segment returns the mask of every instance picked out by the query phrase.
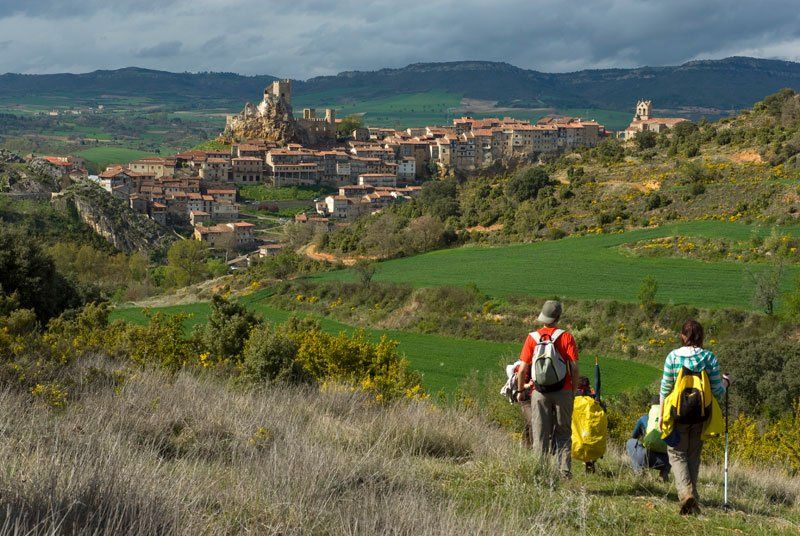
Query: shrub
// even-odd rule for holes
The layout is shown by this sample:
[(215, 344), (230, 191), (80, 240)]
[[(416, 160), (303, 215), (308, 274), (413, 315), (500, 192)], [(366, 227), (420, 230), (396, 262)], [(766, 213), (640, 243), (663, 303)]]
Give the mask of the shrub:
[(754, 413), (764, 413), (775, 418), (789, 411), (794, 401), (800, 397), (800, 377), (797, 373), (800, 368), (800, 343), (783, 339), (762, 337), (758, 339), (749, 339), (729, 341), (720, 345), (718, 352), (720, 356), (724, 356), (724, 368), (730, 372), (735, 381), (730, 391), (731, 402), (738, 409)]
[(245, 342), (251, 331), (260, 321), (254, 314), (241, 304), (228, 300), (218, 294), (212, 297), (211, 312), (208, 322), (199, 329), (198, 338), (214, 362), (220, 362), (228, 360), (236, 362), (240, 361)]
[(536, 198), (540, 190), (544, 188), (556, 184), (550, 178), (545, 170), (540, 166), (526, 168), (515, 173), (508, 183), (506, 189), (509, 196), (519, 202)]
[(657, 281), (652, 276), (648, 276), (643, 279), (640, 287), (638, 296), (641, 309), (648, 315), (652, 315), (655, 311), (657, 307), (656, 298), (658, 287)]
[(306, 373), (297, 360), (298, 347), (295, 341), (284, 333), (270, 325), (263, 325), (255, 328), (251, 331), (243, 350), (243, 362), (244, 376), (255, 382), (269, 382), (298, 383), (307, 379)]

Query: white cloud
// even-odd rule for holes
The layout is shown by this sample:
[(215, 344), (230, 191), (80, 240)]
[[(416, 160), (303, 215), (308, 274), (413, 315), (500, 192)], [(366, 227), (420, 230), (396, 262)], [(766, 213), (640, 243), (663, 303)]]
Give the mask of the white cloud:
[(176, 71), (214, 70), (304, 78), (347, 70), (397, 67), (414, 62), (476, 59), (508, 62), (521, 67), (550, 71), (674, 64), (692, 59), (744, 54), (797, 60), (800, 40), (800, 14), (793, 0), (765, 0), (761, 2), (676, 0), (668, 2), (633, 0), (585, 0), (581, 3), (552, 0), (510, 0), (491, 2), (475, 0), (341, 0), (334, 2), (319, 0), (272, 1), (256, 0), (72, 0), (0, 0), (0, 33), (4, 46), (0, 61), (0, 72), (72, 72), (134, 65)]

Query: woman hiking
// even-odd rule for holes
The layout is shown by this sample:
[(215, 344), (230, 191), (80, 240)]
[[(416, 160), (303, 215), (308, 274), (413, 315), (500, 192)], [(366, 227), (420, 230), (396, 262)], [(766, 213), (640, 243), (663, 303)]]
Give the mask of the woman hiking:
[(665, 420), (669, 420), (672, 428), (670, 435), (666, 437), (668, 458), (674, 474), (680, 505), (680, 513), (684, 515), (700, 513), (697, 487), (705, 427), (711, 421), (712, 411), (720, 412), (719, 408), (729, 382), (728, 376), (721, 376), (719, 364), (715, 355), (704, 347), (704, 329), (697, 320), (687, 320), (684, 324), (680, 335), (683, 346), (670, 352), (665, 361), (661, 383), (660, 398), (662, 409), (661, 427), (665, 426)]

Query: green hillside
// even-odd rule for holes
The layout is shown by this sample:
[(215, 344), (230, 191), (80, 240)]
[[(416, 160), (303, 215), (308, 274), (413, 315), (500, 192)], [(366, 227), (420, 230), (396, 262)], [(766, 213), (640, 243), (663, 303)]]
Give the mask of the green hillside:
[(96, 147), (76, 153), (78, 156), (96, 164), (101, 169), (112, 163), (124, 164), (137, 159), (156, 155), (148, 152), (120, 147)]
[[(481, 291), (494, 296), (529, 295), (544, 297), (553, 296), (583, 299), (614, 299), (624, 301), (635, 301), (642, 279), (651, 275), (659, 284), (658, 300), (664, 303), (687, 304), (699, 307), (727, 307), (750, 308), (752, 291), (746, 270), (760, 271), (764, 265), (747, 265), (735, 262), (706, 262), (694, 259), (631, 257), (619, 251), (619, 245), (651, 238), (678, 235), (704, 237), (724, 237), (745, 240), (754, 232), (764, 235), (769, 234), (769, 229), (744, 224), (712, 221), (698, 221), (614, 234), (576, 236), (559, 240), (498, 247), (465, 247), (436, 251), (421, 255), (378, 263), (375, 280), (411, 284), (418, 287), (475, 284)], [(354, 274), (348, 270), (320, 274), (321, 279), (335, 278), (354, 279)], [(787, 289), (799, 270), (793, 266), (783, 281)], [(800, 235), (800, 229), (795, 228), (789, 232)]]
[[(434, 335), (392, 330), (379, 330), (367, 329), (368, 339), (375, 341), (384, 336), (399, 342), (399, 349), (405, 354), (413, 368), (423, 374), (423, 385), (431, 392), (442, 390), (449, 394), (454, 393), (460, 382), (474, 371), (483, 374), (493, 369), (500, 370), (501, 364), (514, 361), (521, 347), (521, 342), (517, 344), (463, 339)], [(612, 394), (653, 383), (659, 377), (659, 370), (647, 365), (604, 356), (600, 358), (603, 375), (603, 389), (605, 393)], [(267, 320), (278, 323), (286, 321), (292, 313), (271, 307), (263, 302), (266, 295), (262, 292), (245, 297), (242, 301)], [(168, 314), (186, 313), (192, 316), (186, 321), (186, 327), (190, 328), (207, 320), (210, 309), (208, 302), (155, 309)], [(147, 320), (142, 308), (118, 308), (112, 312), (112, 318), (144, 324)], [(325, 331), (333, 333), (354, 332), (357, 328), (323, 317), (318, 317)], [(594, 356), (584, 356), (585, 368), (591, 367)]]

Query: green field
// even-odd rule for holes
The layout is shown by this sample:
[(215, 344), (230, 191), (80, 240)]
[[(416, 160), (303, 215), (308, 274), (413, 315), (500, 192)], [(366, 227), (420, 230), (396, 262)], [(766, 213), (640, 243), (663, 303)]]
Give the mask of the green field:
[[(521, 348), (521, 343), (502, 343), (487, 341), (463, 339), (434, 335), (391, 330), (387, 331), (368, 329), (366, 333), (370, 340), (376, 341), (383, 335), (399, 342), (399, 350), (405, 354), (413, 368), (423, 374), (423, 385), (431, 392), (443, 391), (451, 395), (464, 378), (474, 371), (484, 373), (493, 369), (501, 371), (500, 364), (514, 361)], [(659, 376), (659, 370), (647, 365), (609, 357), (601, 357), (600, 361), (603, 374), (603, 393), (612, 394), (653, 383)], [(271, 322), (284, 322), (292, 313), (266, 305), (264, 292), (260, 292), (244, 298), (242, 302)], [(191, 315), (186, 324), (187, 330), (207, 320), (210, 308), (207, 302), (157, 309), (167, 314), (186, 313)], [(139, 323), (146, 323), (146, 318), (141, 308), (120, 308), (113, 311), (112, 318)], [(318, 317), (324, 330), (334, 333), (354, 331), (358, 329), (325, 317)], [(584, 374), (593, 368), (594, 356), (583, 355)]]
[[(706, 262), (692, 259), (632, 257), (623, 255), (616, 246), (639, 240), (676, 235), (713, 238), (724, 237), (747, 240), (754, 231), (766, 236), (771, 230), (738, 223), (702, 221), (669, 225), (617, 234), (590, 235), (564, 238), (560, 240), (499, 247), (463, 247), (378, 263), (375, 280), (405, 283), (420, 287), (475, 284), (481, 291), (493, 296), (525, 295), (543, 297), (559, 296), (565, 298), (588, 299), (612, 299), (635, 302), (641, 282), (647, 276), (655, 277), (659, 287), (657, 300), (663, 303), (684, 304), (708, 308), (730, 307), (751, 309), (752, 285), (746, 270), (764, 270), (764, 265), (748, 265), (732, 262)], [(355, 279), (353, 272), (348, 270), (320, 274), (319, 279)], [(800, 272), (796, 267), (789, 267), (783, 280), (784, 290), (788, 290)], [(800, 228), (784, 229), (785, 233), (800, 234)]]
[(246, 200), (262, 201), (295, 200), (309, 200), (322, 196), (331, 191), (330, 189), (297, 186), (291, 187), (271, 187), (264, 184), (248, 185), (239, 187), (239, 195), (241, 199)]
[(75, 153), (76, 155), (96, 164), (102, 169), (113, 163), (124, 164), (137, 159), (155, 155), (153, 153), (132, 149), (117, 147), (96, 147)]

